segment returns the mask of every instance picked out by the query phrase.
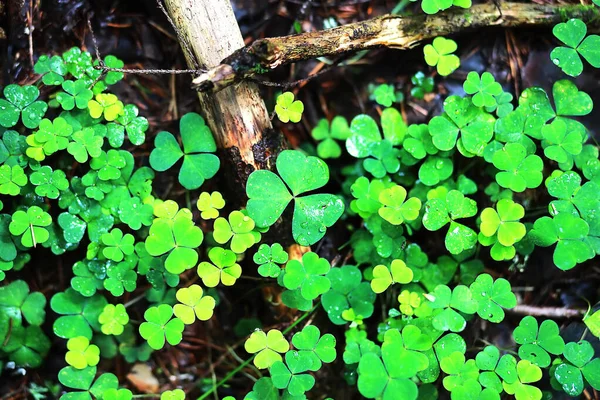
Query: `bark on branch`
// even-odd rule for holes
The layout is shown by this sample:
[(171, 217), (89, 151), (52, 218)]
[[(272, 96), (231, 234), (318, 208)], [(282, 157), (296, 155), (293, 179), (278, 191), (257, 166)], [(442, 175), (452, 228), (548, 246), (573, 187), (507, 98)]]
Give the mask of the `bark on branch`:
[(409, 49), (416, 46), (422, 41), (439, 36), (459, 33), (466, 30), (492, 26), (515, 27), (530, 25), (552, 25), (570, 18), (579, 18), (588, 23), (598, 25), (600, 17), (600, 8), (593, 6), (560, 6), (505, 2), (498, 7), (493, 4), (482, 4), (473, 6), (467, 10), (454, 9), (434, 15), (421, 15), (406, 17), (387, 15), (322, 31), (305, 33), (289, 36), (260, 39), (245, 47), (240, 48), (224, 59), (216, 66), (194, 79), (193, 84), (199, 92), (217, 92), (233, 84), (251, 76), (272, 70), (282, 65), (324, 56), (338, 55), (343, 53), (382, 47), (398, 49)]

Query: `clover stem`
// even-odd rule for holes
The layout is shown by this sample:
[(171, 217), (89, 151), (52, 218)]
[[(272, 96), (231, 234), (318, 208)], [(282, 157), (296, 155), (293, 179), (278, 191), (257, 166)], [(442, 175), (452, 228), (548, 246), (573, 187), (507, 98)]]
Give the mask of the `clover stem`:
[[(205, 399), (213, 393), (213, 392), (246, 367), (252, 362), (256, 355), (253, 355), (229, 373), (215, 385), (210, 389), (198, 398), (197, 400), (201, 400)], [(283, 332), (283, 334), (287, 334), (289, 332), (297, 325), (313, 313), (320, 304), (318, 301), (310, 310), (306, 312), (295, 321), (287, 328)]]

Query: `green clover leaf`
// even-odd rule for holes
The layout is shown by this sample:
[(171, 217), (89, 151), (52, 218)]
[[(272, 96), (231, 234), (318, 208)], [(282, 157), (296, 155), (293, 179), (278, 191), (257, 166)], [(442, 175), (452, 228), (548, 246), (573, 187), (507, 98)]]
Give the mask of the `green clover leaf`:
[(518, 379), (513, 383), (503, 382), (503, 387), (506, 392), (507, 393), (515, 396), (516, 400), (542, 400), (542, 391), (538, 388), (532, 385), (528, 385), (528, 383), (533, 383), (542, 379), (542, 372), (539, 367), (527, 360), (520, 360), (517, 364), (517, 373)]
[(586, 221), (574, 215), (567, 213), (560, 213), (552, 217), (543, 217), (536, 220), (530, 234), (533, 241), (537, 246), (547, 247), (556, 243), (556, 247), (553, 254), (553, 260), (555, 265), (562, 270), (567, 270), (572, 269), (576, 265), (594, 257), (595, 253), (586, 240), (589, 230), (589, 226)]
[(567, 343), (564, 350), (564, 355), (567, 361), (559, 364), (554, 372), (554, 376), (568, 395), (573, 397), (578, 396), (582, 393), (585, 386), (584, 380), (597, 391), (600, 386), (600, 377), (598, 373), (600, 366), (600, 359), (597, 358), (593, 359), (595, 353), (593, 347), (588, 341), (583, 340), (577, 343), (573, 342)]
[(180, 132), (183, 145), (183, 151), (175, 137), (170, 133), (165, 131), (159, 132), (155, 139), (155, 147), (150, 156), (150, 164), (155, 171), (165, 171), (172, 167), (183, 156), (183, 162), (178, 177), (179, 181), (184, 188), (191, 190), (199, 188), (205, 180), (214, 177), (220, 166), (220, 159), (213, 154), (216, 150), (216, 144), (210, 130), (201, 116), (195, 113), (188, 113), (180, 119)]
[(433, 156), (429, 156), (421, 166), (418, 173), (418, 176), (422, 183), (428, 186), (436, 186), (438, 183), (447, 179), (452, 175), (453, 169), (453, 163), (451, 159), (443, 157)]
[(57, 93), (56, 99), (63, 109), (68, 111), (72, 110), (76, 107), (80, 110), (86, 109), (90, 100), (93, 98), (93, 92), (88, 87), (84, 80), (80, 80), (72, 81), (68, 80), (63, 82), (62, 83), (62, 89), (65, 91)]
[(542, 146), (546, 157), (559, 163), (572, 162), (572, 157), (581, 153), (584, 139), (581, 133), (575, 130), (567, 132), (567, 125), (561, 120), (555, 119), (551, 124), (542, 126), (542, 138), (543, 136)]
[(581, 74), (583, 70), (583, 65), (580, 56), (589, 62), (594, 68), (600, 68), (600, 54), (597, 49), (600, 48), (600, 36), (596, 35), (591, 35), (586, 37), (587, 31), (587, 27), (585, 23), (579, 19), (571, 19), (563, 23), (560, 23), (554, 26), (553, 31), (554, 36), (567, 46), (555, 47), (550, 54), (551, 60), (565, 73), (570, 76), (575, 77)]
[(477, 211), (477, 206), (475, 201), (466, 197), (457, 190), (451, 190), (444, 199), (435, 198), (427, 201), (425, 205), (425, 213), (423, 217), (423, 225), (427, 230), (435, 231), (450, 223), (450, 226), (445, 238), (445, 244), (447, 249), (453, 254), (459, 254), (464, 251), (473, 248), (477, 242), (477, 235), (472, 229), (464, 225), (455, 222), (456, 219), (467, 218), (475, 215)]
[(48, 166), (42, 166), (42, 167), (30, 175), (30, 181), (35, 187), (35, 193), (40, 196), (44, 196), (53, 199), (57, 199), (62, 191), (68, 190), (69, 185), (69, 181), (67, 180), (65, 172), (59, 169), (52, 172), (52, 168)]
[(274, 386), (271, 377), (263, 377), (254, 383), (254, 384), (251, 392), (247, 394), (244, 400), (280, 400), (280, 394), (278, 389)]
[(176, 318), (170, 319), (173, 315), (173, 308), (167, 304), (162, 304), (149, 308), (144, 314), (144, 319), (148, 322), (143, 322), (139, 328), (140, 335), (147, 341), (149, 346), (157, 351), (161, 349), (165, 346), (165, 341), (174, 346), (180, 343), (182, 339), (182, 333), (184, 329), (184, 324), (180, 319)]
[[(471, 381), (474, 381), (478, 386), (479, 369), (476, 364), (476, 360), (465, 360), (465, 355), (461, 352), (455, 352), (441, 359), (440, 364), (441, 369), (448, 375), (443, 380), (443, 385), (445, 389), (451, 392), (472, 385)], [(470, 395), (464, 398), (472, 398)]]
[(321, 119), (311, 132), (312, 137), (318, 142), (317, 151), (318, 156), (323, 159), (334, 158), (339, 158), (341, 154), (341, 147), (335, 140), (346, 140), (352, 135), (347, 120), (341, 116), (337, 116), (332, 119), (331, 124), (325, 119)]
[(6, 164), (0, 166), (0, 194), (12, 196), (18, 196), (21, 192), (21, 188), (25, 186), (28, 181), (27, 176), (21, 166), (17, 165), (10, 166)]
[(67, 348), (68, 350), (65, 356), (66, 362), (74, 368), (80, 370), (90, 366), (92, 367), (98, 364), (100, 357), (100, 350), (97, 345), (90, 344), (89, 340), (85, 337), (81, 336), (72, 338), (67, 341)]
[(488, 274), (483, 274), (478, 276), (470, 286), (470, 290), (475, 300), (478, 304), (477, 314), (482, 318), (490, 321), (494, 323), (500, 323), (504, 318), (504, 313), (503, 308), (509, 309), (515, 307), (517, 303), (516, 296), (512, 293), (510, 284), (507, 280), (500, 278), (495, 280)]
[(225, 244), (231, 239), (230, 247), (232, 251), (238, 254), (244, 253), (247, 249), (251, 247), (260, 240), (260, 233), (254, 232), (255, 224), (254, 220), (240, 211), (234, 211), (229, 214), (228, 220), (222, 217), (217, 218), (214, 223), (214, 229), (213, 236), (215, 241), (220, 244)]
[(101, 241), (104, 246), (102, 253), (107, 259), (117, 262), (121, 262), (125, 257), (134, 254), (134, 246), (135, 238), (129, 233), (124, 235), (120, 228), (114, 228), (109, 232), (102, 234)]
[(489, 345), (477, 354), (475, 361), (478, 368), (482, 371), (479, 375), (478, 381), (483, 387), (492, 389), (498, 393), (503, 391), (502, 383), (501, 379), (508, 383), (514, 383), (517, 379), (517, 372), (516, 368), (517, 362), (516, 358), (511, 355), (507, 354), (500, 357), (500, 352), (496, 346)]
[(371, 282), (371, 287), (374, 293), (382, 293), (390, 286), (396, 283), (405, 284), (410, 283), (413, 279), (413, 271), (409, 268), (406, 265), (403, 260), (393, 260), (389, 268), (384, 265), (377, 265), (373, 270), (373, 278)]
[(58, 379), (61, 384), (67, 388), (74, 389), (78, 391), (70, 391), (61, 397), (68, 399), (81, 400), (89, 400), (103, 398), (104, 393), (109, 390), (118, 388), (118, 379), (113, 373), (103, 373), (94, 381), (97, 371), (97, 367), (91, 366), (81, 369), (77, 369), (73, 367), (69, 366), (60, 370), (58, 374)]
[(437, 147), (433, 144), (431, 135), (427, 124), (411, 124), (408, 128), (407, 135), (402, 145), (405, 150), (414, 158), (420, 160), (424, 158), (428, 155), (433, 155), (438, 153)]
[(380, 84), (374, 90), (371, 97), (380, 105), (385, 107), (389, 107), (395, 102), (401, 102), (403, 98), (401, 91), (397, 94), (394, 86), (389, 84)]
[(176, 298), (180, 302), (173, 307), (174, 315), (181, 320), (184, 324), (188, 325), (194, 323), (196, 319), (203, 321), (209, 320), (212, 316), (216, 302), (214, 298), (210, 296), (203, 296), (203, 289), (198, 285), (195, 284), (188, 287), (177, 290)]
[(172, 214), (163, 214), (155, 210), (155, 214), (160, 217), (155, 219), (150, 227), (149, 234), (145, 242), (146, 249), (150, 255), (156, 257), (168, 254), (164, 264), (167, 271), (173, 274), (178, 274), (195, 266), (198, 260), (198, 255), (196, 250), (202, 242), (204, 237), (201, 229), (195, 225), (192, 219), (192, 213), (187, 209), (178, 210), (177, 204), (171, 201), (167, 201), (165, 207), (171, 207)]
[(401, 151), (393, 147), (390, 141), (384, 139), (384, 140), (372, 143), (369, 148), (369, 155), (373, 157), (366, 158), (363, 162), (363, 167), (376, 178), (382, 178), (388, 174), (393, 174), (399, 171), (400, 167), (400, 163), (398, 158)]
[(260, 369), (268, 369), (277, 361), (282, 362), (282, 357), (279, 353), (286, 353), (289, 349), (289, 343), (278, 329), (272, 329), (266, 333), (262, 330), (258, 330), (252, 333), (245, 342), (244, 346), (246, 351), (251, 354), (256, 354), (253, 361), (254, 365)]
[(100, 180), (105, 181), (119, 179), (122, 174), (122, 170), (127, 166), (126, 160), (121, 152), (117, 150), (112, 149), (107, 152), (102, 151), (98, 157), (93, 158), (90, 162), (90, 166), (92, 170), (97, 171), (97, 175)]
[[(438, 73), (442, 76), (448, 76), (458, 68), (460, 64), (460, 60), (459, 57), (453, 54), (457, 49), (457, 45), (455, 41), (441, 37), (436, 37), (431, 44), (426, 45), (423, 49), (426, 63), (432, 67), (436, 66)], [(426, 4), (434, 4), (438, 1), (443, 2), (449, 2), (449, 0), (425, 0), (422, 4), (426, 13), (432, 14), (438, 11), (428, 12), (434, 10), (436, 7), (429, 8)]]
[[(110, 263), (107, 268), (106, 277), (103, 283), (105, 289), (107, 289), (113, 296), (118, 297), (124, 294), (125, 291), (130, 292), (134, 291), (137, 286), (137, 273), (133, 269), (134, 265), (130, 264), (127, 260), (116, 265)], [(124, 245), (128, 247), (128, 244)]]
[(424, 73), (419, 70), (416, 74), (411, 77), (411, 81), (414, 86), (411, 90), (410, 95), (418, 99), (423, 99), (427, 93), (432, 93), (434, 86), (434, 82), (433, 77), (428, 76), (426, 77)]
[(219, 215), (219, 210), (225, 206), (225, 202), (220, 192), (214, 192), (210, 193), (206, 192), (202, 192), (199, 197), (197, 201), (197, 207), (200, 212), (201, 210), (201, 218), (206, 220), (211, 219), (216, 219)]
[(26, 152), (27, 156), (37, 161), (42, 161), (47, 156), (51, 155), (60, 150), (63, 150), (67, 148), (73, 129), (64, 118), (59, 117), (51, 121), (48, 119), (44, 119), (40, 122), (38, 131), (26, 137), (26, 142), (28, 145)]
[(198, 265), (197, 272), (199, 276), (207, 287), (216, 287), (220, 282), (226, 286), (232, 286), (241, 275), (242, 270), (239, 264), (237, 264), (237, 258), (235, 253), (230, 250), (217, 247), (213, 247), (208, 251), (208, 256), (212, 263), (204, 261)]
[(492, 74), (488, 72), (484, 72), (480, 77), (478, 73), (474, 71), (470, 71), (463, 85), (464, 90), (467, 94), (474, 95), (471, 100), (476, 107), (493, 107), (497, 105), (496, 96), (499, 96), (502, 92), (502, 86), (497, 82)]
[(124, 107), (122, 115), (118, 116), (117, 122), (124, 126), (131, 143), (137, 146), (142, 145), (145, 140), (145, 133), (149, 126), (148, 120), (144, 117), (138, 116), (139, 111), (137, 105), (129, 104)]
[(421, 4), (422, 10), (427, 14), (435, 14), (441, 11), (445, 10), (449, 8), (453, 5), (463, 8), (467, 8), (467, 9), (471, 7), (471, 0), (424, 0)]
[(8, 128), (16, 125), (21, 117), (23, 125), (27, 128), (32, 129), (37, 128), (47, 110), (48, 106), (44, 101), (36, 101), (39, 95), (39, 91), (35, 86), (10, 84), (5, 87), (3, 91), (5, 99), (0, 99), (0, 126)]
[(46, 85), (59, 85), (64, 82), (64, 77), (67, 73), (67, 69), (62, 57), (57, 55), (50, 57), (46, 55), (41, 55), (38, 60), (34, 65), (34, 73), (42, 75), (42, 82)]
[(304, 104), (299, 100), (295, 100), (293, 92), (285, 92), (278, 96), (277, 96), (275, 108), (275, 112), (281, 122), (286, 123), (290, 122), (297, 123), (301, 120), (302, 114), (304, 110)]
[(102, 395), (103, 395), (103, 400), (132, 400), (133, 398), (133, 393), (128, 389), (123, 388), (119, 389), (112, 388), (104, 391)]
[(277, 278), (281, 272), (281, 268), (279, 264), (285, 264), (289, 259), (288, 253), (284, 250), (282, 245), (278, 243), (275, 243), (270, 246), (268, 244), (262, 243), (253, 257), (253, 261), (258, 265), (258, 273), (264, 277), (268, 277)]
[[(353, 119), (350, 127), (351, 135), (346, 141), (346, 148), (349, 154), (356, 158), (364, 158), (369, 156), (371, 152), (371, 147), (382, 140), (381, 133), (377, 124), (374, 119), (369, 116), (364, 114), (360, 114)], [(382, 112), (381, 119), (381, 123), (383, 131), (383, 138), (387, 140), (394, 146), (401, 144), (404, 138), (407, 128), (401, 114), (396, 109), (388, 108)]]
[(124, 198), (119, 204), (119, 216), (122, 222), (128, 225), (132, 230), (139, 230), (142, 226), (151, 226), (153, 221), (153, 209), (152, 205), (143, 203), (142, 202), (139, 197), (133, 197), (129, 198)]
[(295, 396), (301, 396), (315, 385), (315, 379), (311, 374), (302, 374), (310, 369), (312, 362), (312, 358), (305, 356), (307, 355), (296, 351), (288, 351), (285, 355), (285, 364), (281, 361), (276, 361), (270, 368), (270, 373), (274, 386), (279, 389), (287, 389), (290, 395)]
[(96, 134), (94, 128), (89, 127), (79, 131), (75, 132), (72, 136), (73, 141), (68, 144), (67, 148), (67, 152), (73, 156), (77, 162), (84, 163), (88, 161), (88, 156), (94, 158), (99, 157), (102, 153), (102, 147), (104, 142), (104, 138)]
[[(124, 66), (124, 62), (116, 57), (112, 55), (107, 55), (104, 59), (104, 63), (108, 68), (122, 69)], [(123, 79), (124, 73), (115, 71), (109, 71), (106, 75), (104, 79), (107, 85), (113, 85), (119, 81)]]
[(315, 252), (307, 252), (302, 257), (302, 261), (296, 260), (292, 260), (287, 263), (283, 277), (283, 284), (287, 289), (292, 290), (300, 288), (300, 292), (303, 298), (307, 300), (313, 300), (330, 289), (331, 283), (325, 275), (328, 273), (331, 267), (327, 260), (319, 257)]
[(321, 300), (322, 304), (330, 319), (335, 325), (344, 325), (348, 322), (342, 317), (343, 312), (350, 309), (354, 310), (355, 314), (363, 318), (368, 318), (374, 313), (374, 304), (376, 297), (375, 293), (371, 289), (370, 284), (362, 279), (361, 271), (357, 267), (349, 265), (345, 265), (340, 268), (333, 268), (326, 274), (331, 283), (331, 289), (322, 295)]
[(67, 339), (79, 336), (83, 336), (91, 340), (92, 336), (92, 329), (100, 331), (100, 325), (98, 322), (98, 318), (107, 303), (105, 298), (97, 294), (91, 297), (83, 297), (72, 288), (68, 288), (65, 292), (59, 292), (52, 297), (50, 304), (52, 310), (61, 316), (54, 321), (53, 328), (54, 333), (59, 337)]
[(525, 216), (525, 209), (520, 205), (509, 199), (500, 199), (496, 205), (497, 211), (493, 208), (487, 208), (482, 211), (481, 216), (481, 222), (480, 227), (481, 233), (487, 237), (493, 237), (495, 234), (499, 243), (504, 246), (511, 246), (520, 241), (526, 235), (526, 229), (524, 224), (518, 221)]
[(330, 363), (334, 361), (336, 357), (336, 351), (335, 349), (336, 341), (335, 337), (331, 334), (320, 335), (320, 330), (315, 325), (308, 325), (300, 331), (294, 334), (292, 338), (292, 343), (297, 350), (304, 356), (312, 358), (312, 364), (309, 370), (313, 371), (317, 371), (322, 368), (322, 363)]
[(493, 155), (492, 161), (495, 167), (501, 171), (496, 174), (496, 181), (502, 187), (508, 188), (516, 192), (522, 192), (527, 188), (532, 189), (538, 187), (541, 183), (543, 178), (542, 174), (543, 164), (541, 158), (536, 155), (528, 155), (525, 147), (517, 143), (507, 143), (504, 147)]
[(104, 308), (102, 312), (98, 317), (98, 321), (101, 325), (101, 332), (106, 335), (113, 335), (117, 336), (123, 334), (125, 325), (129, 322), (129, 316), (124, 305), (120, 304), (112, 305), (114, 304), (107, 304)]
[(15, 323), (22, 324), (23, 318), (31, 325), (41, 326), (45, 319), (45, 312), (46, 298), (42, 293), (38, 292), (30, 293), (29, 287), (25, 281), (18, 280), (0, 288), (0, 311), (9, 317)]
[(175, 390), (170, 390), (166, 391), (161, 394), (160, 400), (185, 400), (185, 392), (181, 389), (173, 389)]
[(21, 244), (26, 247), (34, 247), (47, 241), (50, 235), (46, 227), (50, 226), (52, 222), (51, 216), (47, 213), (37, 206), (31, 206), (25, 211), (19, 210), (13, 213), (9, 228), (10, 233), (15, 236), (21, 236)]
[(378, 210), (378, 214), (385, 220), (394, 225), (399, 225), (406, 221), (413, 221), (418, 218), (421, 207), (421, 202), (417, 197), (412, 197), (405, 202), (407, 194), (406, 190), (402, 186), (396, 185), (379, 192), (379, 201), (383, 206)]
[(429, 300), (431, 309), (442, 310), (434, 316), (432, 323), (434, 328), (441, 331), (461, 332), (466, 326), (466, 320), (458, 311), (467, 314), (474, 314), (478, 309), (478, 303), (473, 297), (471, 290), (467, 287), (463, 285), (458, 285), (452, 290), (448, 287), (444, 285), (438, 285), (433, 292), (424, 296)]
[(529, 316), (525, 316), (520, 322), (518, 327), (514, 330), (513, 335), (515, 342), (520, 345), (519, 350), (519, 355), (523, 360), (527, 360), (542, 368), (548, 367), (551, 361), (549, 353), (551, 354), (558, 355), (562, 353), (565, 347), (564, 340), (560, 337), (558, 325), (554, 321), (548, 320), (544, 320), (538, 330), (538, 323), (535, 317)]
[(123, 114), (124, 108), (123, 104), (116, 95), (107, 93), (96, 94), (95, 99), (89, 100), (88, 105), (89, 113), (92, 118), (97, 118), (104, 117), (105, 120), (110, 122), (116, 120), (119, 116)]
[[(94, 295), (96, 291), (103, 288), (103, 280), (99, 278), (95, 273), (98, 270), (88, 265), (99, 263), (96, 261), (83, 260), (85, 261), (79, 261), (74, 264), (72, 269), (74, 276), (71, 280), (71, 287), (80, 294), (85, 297), (90, 297)], [(104, 270), (100, 275), (103, 279)]]
[(495, 118), (474, 106), (469, 98), (462, 98), (458, 96), (449, 96), (444, 103), (444, 115), (433, 117), (429, 124), (429, 133), (431, 134), (433, 143), (439, 150), (446, 151), (453, 149), (459, 141), (459, 149), (463, 155), (471, 157), (473, 154), (481, 156), (485, 147), (493, 137)]
[(326, 184), (329, 178), (329, 171), (326, 164), (318, 158), (304, 155), (300, 151), (284, 150), (279, 155), (276, 162), (276, 166), (281, 178), (272, 172), (264, 170), (254, 171), (250, 176), (247, 183), (246, 190), (249, 199), (247, 205), (248, 214), (255, 222), (257, 226), (262, 228), (270, 226), (276, 222), (290, 202), (294, 199), (295, 204), (292, 222), (292, 234), (297, 243), (304, 245), (310, 245), (315, 243), (325, 235), (326, 228), (331, 226), (337, 221), (344, 211), (344, 204), (338, 196), (327, 194), (316, 194), (299, 197), (302, 193), (320, 188)]

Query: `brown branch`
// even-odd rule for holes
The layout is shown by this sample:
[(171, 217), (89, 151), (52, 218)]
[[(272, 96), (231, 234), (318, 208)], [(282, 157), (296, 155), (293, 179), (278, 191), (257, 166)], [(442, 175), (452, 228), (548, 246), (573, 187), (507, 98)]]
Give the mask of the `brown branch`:
[(210, 69), (193, 80), (193, 86), (200, 92), (217, 92), (237, 82), (260, 73), (267, 72), (285, 64), (326, 56), (338, 55), (343, 53), (383, 47), (398, 49), (411, 49), (423, 41), (438, 36), (460, 33), (466, 30), (492, 26), (513, 27), (532, 25), (552, 25), (570, 18), (579, 18), (588, 23), (598, 25), (600, 18), (600, 8), (593, 6), (558, 6), (508, 2), (500, 4), (501, 10), (494, 4), (473, 5), (469, 10), (454, 9), (434, 15), (421, 15), (406, 17), (387, 15), (322, 31), (305, 33), (289, 36), (260, 39), (243, 48), (238, 49), (216, 66)]
[(513, 308), (506, 311), (516, 314), (542, 317), (557, 318), (581, 318), (585, 314), (586, 310), (564, 308), (558, 307), (548, 307), (538, 306), (522, 305), (518, 305)]

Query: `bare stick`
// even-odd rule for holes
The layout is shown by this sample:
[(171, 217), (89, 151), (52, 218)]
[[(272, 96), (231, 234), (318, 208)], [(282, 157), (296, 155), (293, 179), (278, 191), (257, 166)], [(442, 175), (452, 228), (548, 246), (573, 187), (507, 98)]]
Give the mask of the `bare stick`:
[(526, 305), (518, 305), (513, 308), (506, 311), (522, 315), (527, 315), (543, 317), (558, 318), (580, 318), (585, 314), (585, 310), (574, 309), (555, 307), (542, 307)]
[(282, 65), (315, 58), (383, 47), (398, 49), (409, 49), (419, 45), (422, 41), (442, 35), (456, 34), (466, 30), (493, 26), (516, 27), (531, 25), (552, 25), (569, 18), (580, 18), (592, 26), (598, 26), (600, 18), (600, 9), (593, 6), (564, 6), (542, 5), (531, 3), (515, 3), (507, 2), (501, 4), (501, 10), (494, 4), (477, 4), (466, 10), (454, 9), (433, 15), (421, 15), (406, 17), (387, 15), (323, 31), (303, 33), (296, 35), (261, 39), (237, 50), (224, 59), (220, 63), (194, 79), (193, 84), (196, 89), (202, 92), (217, 92), (239, 81), (255, 75), (270, 71)]

